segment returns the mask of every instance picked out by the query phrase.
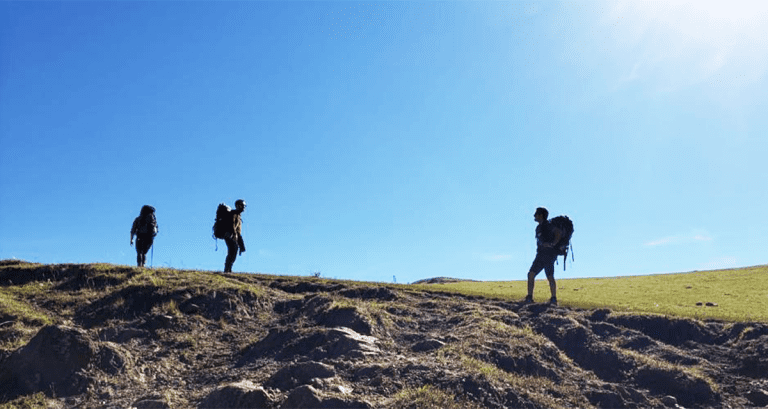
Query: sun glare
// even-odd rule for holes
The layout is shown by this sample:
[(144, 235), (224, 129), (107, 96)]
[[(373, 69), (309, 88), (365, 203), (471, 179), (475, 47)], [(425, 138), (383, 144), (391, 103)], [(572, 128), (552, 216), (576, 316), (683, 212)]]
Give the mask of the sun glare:
[(724, 20), (736, 23), (745, 23), (757, 20), (765, 20), (768, 16), (768, 1), (759, 0), (753, 1), (736, 1), (714, 0), (688, 0), (680, 3), (694, 11), (702, 11), (708, 18), (718, 21)]
[[(631, 50), (635, 53), (622, 75), (621, 85), (640, 79), (657, 78), (658, 89), (668, 91), (683, 86), (707, 81), (711, 84), (721, 84), (730, 88), (762, 79), (768, 69), (768, 1), (708, 0), (633, 1), (635, 0), (614, 2), (604, 21), (606, 27), (612, 28), (617, 42), (622, 45), (622, 50)], [(719, 73), (726, 73), (721, 77), (715, 77)]]
[(689, 37), (697, 37), (703, 39), (710, 38), (722, 30), (735, 33), (750, 34), (768, 31), (768, 1), (750, 1), (700, 0), (679, 0), (675, 1), (645, 1), (641, 2), (631, 1), (617, 3), (613, 11), (621, 15), (628, 15), (638, 17), (641, 21), (661, 23)]

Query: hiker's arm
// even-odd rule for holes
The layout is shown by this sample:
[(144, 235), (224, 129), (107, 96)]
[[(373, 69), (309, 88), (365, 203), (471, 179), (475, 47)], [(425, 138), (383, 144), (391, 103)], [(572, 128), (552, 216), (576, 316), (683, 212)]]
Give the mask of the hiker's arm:
[(137, 235), (138, 229), (138, 223), (139, 219), (137, 217), (133, 222), (130, 234), (130, 244), (133, 245), (134, 240), (134, 236)]
[(240, 251), (240, 253), (241, 255), (244, 251), (245, 253), (245, 248), (244, 241), (242, 235), (238, 235), (238, 239), (237, 240)]

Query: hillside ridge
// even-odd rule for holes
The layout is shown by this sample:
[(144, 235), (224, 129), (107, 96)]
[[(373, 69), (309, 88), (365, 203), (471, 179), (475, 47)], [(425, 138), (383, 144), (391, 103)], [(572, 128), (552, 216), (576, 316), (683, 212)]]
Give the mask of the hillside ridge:
[(17, 408), (24, 404), (53, 407), (162, 408), (395, 408), (704, 407), (768, 406), (768, 324), (753, 322), (702, 321), (655, 315), (634, 315), (603, 309), (590, 310), (540, 304), (529, 304), (423, 290), (419, 287), (338, 281), (312, 277), (288, 277), (166, 269), (146, 269), (105, 264), (67, 264), (49, 265), (3, 260), (0, 269), (0, 405)]

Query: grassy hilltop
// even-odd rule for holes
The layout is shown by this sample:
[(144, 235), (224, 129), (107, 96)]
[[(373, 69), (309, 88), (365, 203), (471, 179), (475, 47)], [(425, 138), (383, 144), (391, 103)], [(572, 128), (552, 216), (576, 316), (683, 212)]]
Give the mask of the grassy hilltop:
[[(582, 308), (608, 308), (618, 311), (659, 314), (698, 319), (719, 319), (731, 321), (757, 321), (768, 322), (768, 265), (735, 269), (669, 274), (607, 278), (558, 279), (558, 300), (561, 304)], [(468, 295), (474, 295), (509, 300), (522, 299), (526, 294), (526, 281), (502, 281), (498, 282), (460, 281), (441, 284), (430, 284), (428, 288)], [(535, 300), (547, 301), (549, 297), (549, 286), (545, 280), (539, 280), (535, 288)]]
[[(7, 260), (0, 262), (0, 409), (35, 408), (257, 408), (280, 409), (317, 408), (443, 408), (674, 407), (739, 407), (768, 405), (768, 328), (765, 304), (767, 267), (615, 279), (558, 280), (560, 305), (524, 304), (525, 282), (463, 282), (441, 279), (435, 284), (400, 285), (325, 279), (168, 269), (147, 269), (106, 264), (72, 264), (46, 265)], [(538, 282), (536, 298), (548, 300), (548, 286)]]

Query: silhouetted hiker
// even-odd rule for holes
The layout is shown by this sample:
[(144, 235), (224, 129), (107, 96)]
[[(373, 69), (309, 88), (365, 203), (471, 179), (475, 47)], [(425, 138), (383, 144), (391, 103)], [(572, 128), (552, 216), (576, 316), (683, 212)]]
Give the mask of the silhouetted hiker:
[(222, 203), (217, 207), (216, 218), (213, 228), (213, 237), (224, 239), (228, 249), (225, 265), (224, 272), (231, 272), (233, 265), (238, 254), (238, 249), (240, 254), (246, 251), (242, 235), (242, 222), (241, 213), (246, 209), (246, 204), (244, 200), (240, 199), (235, 202), (236, 210), (231, 210), (226, 204)]
[(131, 233), (130, 244), (134, 245), (134, 236), (136, 236), (137, 266), (143, 267), (146, 260), (146, 254), (152, 246), (154, 238), (157, 234), (158, 230), (154, 207), (145, 204), (141, 209), (140, 214), (134, 221), (132, 226)]
[(558, 229), (548, 222), (548, 217), (549, 213), (546, 208), (538, 207), (534, 215), (535, 221), (539, 223), (536, 228), (537, 250), (536, 256), (528, 273), (528, 294), (524, 302), (533, 302), (533, 294), (535, 278), (543, 269), (549, 282), (551, 293), (550, 303), (555, 305), (557, 304), (556, 293), (556, 283), (554, 277), (554, 264), (558, 255), (558, 251), (555, 247), (561, 239), (563, 233)]

